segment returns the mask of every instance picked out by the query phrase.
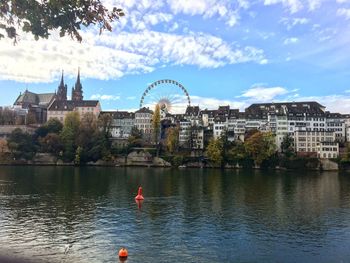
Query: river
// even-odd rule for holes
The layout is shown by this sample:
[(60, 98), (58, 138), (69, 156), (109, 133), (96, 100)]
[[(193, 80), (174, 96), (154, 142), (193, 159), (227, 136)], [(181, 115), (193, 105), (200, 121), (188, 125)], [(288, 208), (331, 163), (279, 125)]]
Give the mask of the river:
[[(122, 246), (129, 250), (128, 262), (316, 262), (350, 262), (350, 174), (333, 172), (289, 172), (242, 170), (138, 168), (50, 167), (0, 167), (0, 255), (30, 259), (36, 262), (118, 262), (117, 252)], [(134, 199), (139, 185), (143, 187), (145, 200), (139, 208)]]

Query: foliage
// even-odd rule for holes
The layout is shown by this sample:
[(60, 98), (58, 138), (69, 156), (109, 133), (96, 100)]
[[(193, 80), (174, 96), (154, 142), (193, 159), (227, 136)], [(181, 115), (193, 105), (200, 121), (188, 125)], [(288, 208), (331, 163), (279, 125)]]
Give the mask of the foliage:
[(250, 129), (245, 132), (245, 134), (244, 139), (247, 140), (256, 133), (260, 132), (258, 130), (254, 128), (255, 129)]
[(61, 37), (67, 34), (81, 42), (82, 38), (79, 32), (83, 27), (87, 27), (91, 25), (98, 25), (100, 29), (100, 33), (104, 30), (112, 31), (111, 22), (117, 20), (124, 15), (122, 10), (115, 7), (110, 11), (102, 4), (100, 0), (44, 0), (40, 1), (32, 0), (4, 0), (0, 2), (0, 29), (4, 30), (2, 35), (0, 32), (0, 40), (6, 32), (7, 37), (16, 40), (17, 34), (17, 25), (25, 32), (31, 32), (35, 37), (35, 39), (44, 38), (48, 38), (51, 30), (58, 29)]
[(184, 159), (182, 155), (175, 155), (173, 158), (172, 164), (175, 166), (179, 166), (183, 164)]
[(294, 142), (293, 138), (288, 134), (283, 138), (281, 145), (281, 151), (286, 157), (290, 157), (295, 155), (294, 148), (293, 146)]
[(8, 144), (6, 140), (4, 139), (0, 139), (0, 153), (2, 153), (6, 152), (8, 148)]
[(59, 135), (55, 133), (49, 133), (44, 137), (43, 138), (41, 137), (39, 138), (39, 142), (41, 147), (41, 151), (43, 152), (50, 153), (57, 157), (58, 157), (60, 153), (64, 150), (64, 148), (63, 144)]
[(225, 162), (226, 163), (229, 159), (229, 149), (233, 147), (234, 144), (228, 140), (228, 133), (226, 129), (224, 130), (223, 130), (219, 139), (221, 141), (222, 145), (222, 152), (223, 162)]
[(160, 131), (160, 108), (159, 104), (156, 104), (154, 113), (152, 117), (152, 122), (153, 140), (156, 145), (159, 141)]
[(75, 139), (77, 135), (79, 130), (80, 122), (79, 113), (77, 112), (71, 112), (66, 115), (63, 128), (60, 134), (60, 137), (64, 146), (63, 157), (64, 160), (69, 161), (73, 161), (75, 156), (76, 146)]
[(138, 147), (142, 147), (143, 145), (142, 135), (142, 131), (140, 130), (135, 126), (131, 129), (131, 133), (128, 139), (128, 142), (129, 148)]
[(263, 133), (259, 131), (257, 132), (256, 132), (245, 141), (245, 149), (249, 157), (250, 155), (257, 165), (261, 165), (263, 161), (269, 159), (276, 152), (276, 148), (275, 139), (273, 134), (269, 132), (267, 133)]
[(233, 143), (227, 153), (227, 158), (229, 163), (234, 164), (242, 162), (247, 156), (247, 155), (244, 144), (242, 142), (238, 141), (234, 143)]
[(74, 162), (76, 165), (80, 165), (81, 163), (81, 155), (83, 150), (81, 146), (78, 146), (76, 150), (76, 152)]
[(219, 139), (214, 139), (212, 138), (209, 142), (206, 153), (211, 162), (212, 162), (216, 165), (222, 165), (223, 159), (222, 153), (223, 149), (223, 144), (221, 140)]
[(19, 158), (25, 158), (23, 159), (31, 160), (34, 156), (36, 152), (36, 148), (33, 142), (33, 139), (31, 135), (27, 133), (24, 133), (21, 129), (17, 128), (11, 133), (7, 141), (8, 141), (8, 147), (14, 157), (18, 159)]
[(167, 129), (166, 143), (167, 149), (170, 153), (174, 153), (178, 149), (179, 145), (179, 127), (171, 127)]
[(319, 159), (317, 158), (299, 157), (295, 156), (295, 157), (288, 158), (286, 157), (282, 157), (280, 161), (280, 166), (289, 169), (303, 170), (308, 169), (318, 169), (320, 164)]
[(48, 134), (51, 133), (55, 134), (59, 134), (63, 128), (63, 124), (56, 118), (51, 118), (43, 125), (37, 129), (36, 128), (35, 134), (35, 138), (44, 137)]

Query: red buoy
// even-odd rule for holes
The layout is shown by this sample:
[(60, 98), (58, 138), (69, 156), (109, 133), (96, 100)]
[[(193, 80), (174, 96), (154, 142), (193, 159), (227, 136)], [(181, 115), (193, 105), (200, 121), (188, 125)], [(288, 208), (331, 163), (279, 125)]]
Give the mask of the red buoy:
[(128, 252), (126, 248), (122, 248), (120, 249), (118, 254), (120, 259), (122, 260), (126, 260), (128, 256)]
[(137, 196), (134, 198), (137, 200), (144, 200), (144, 198), (142, 194), (142, 187), (139, 187)]

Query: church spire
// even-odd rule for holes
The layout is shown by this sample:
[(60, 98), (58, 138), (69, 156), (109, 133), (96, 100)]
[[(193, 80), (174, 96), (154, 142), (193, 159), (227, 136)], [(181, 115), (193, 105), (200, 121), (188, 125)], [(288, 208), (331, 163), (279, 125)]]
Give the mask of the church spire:
[(61, 79), (60, 86), (64, 86), (64, 70), (62, 70), (62, 74)]
[(81, 101), (83, 100), (83, 96), (82, 85), (80, 79), (80, 68), (78, 68), (78, 71), (77, 80), (74, 87), (72, 89), (72, 100), (75, 101)]
[(77, 84), (81, 86), (80, 79), (80, 67), (78, 67), (78, 73), (77, 80)]
[(58, 87), (57, 94), (56, 96), (57, 100), (63, 101), (67, 100), (67, 85), (64, 84), (64, 72), (62, 69), (62, 74), (60, 84)]

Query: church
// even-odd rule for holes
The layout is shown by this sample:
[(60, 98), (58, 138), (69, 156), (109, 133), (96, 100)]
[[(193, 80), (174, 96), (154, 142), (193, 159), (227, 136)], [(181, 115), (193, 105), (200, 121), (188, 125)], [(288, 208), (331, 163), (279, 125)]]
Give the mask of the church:
[(61, 81), (54, 99), (50, 104), (47, 111), (47, 120), (52, 118), (56, 118), (62, 122), (64, 122), (65, 117), (69, 112), (78, 111), (81, 117), (86, 113), (93, 113), (97, 118), (101, 111), (100, 104), (98, 100), (83, 100), (83, 88), (80, 79), (80, 70), (78, 70), (78, 74), (76, 82), (72, 90), (71, 96), (71, 100), (67, 100), (67, 84), (64, 83), (64, 76), (62, 72)]

